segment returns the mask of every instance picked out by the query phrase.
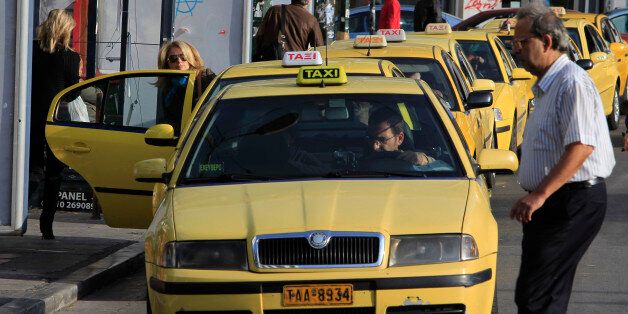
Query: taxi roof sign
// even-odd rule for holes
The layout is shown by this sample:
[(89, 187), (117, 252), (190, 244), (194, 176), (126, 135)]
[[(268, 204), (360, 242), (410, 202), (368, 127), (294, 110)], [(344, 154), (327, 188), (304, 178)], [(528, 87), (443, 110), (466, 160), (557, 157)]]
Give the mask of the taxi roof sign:
[(566, 11), (564, 7), (557, 7), (552, 6), (550, 9), (554, 14), (558, 16), (565, 15), (566, 13)]
[(404, 30), (402, 29), (379, 29), (377, 32), (378, 35), (383, 35), (386, 39), (387, 42), (402, 42), (406, 40), (406, 35)]
[(285, 52), (282, 60), (282, 66), (286, 67), (290, 67), (311, 66), (322, 65), (323, 63), (321, 55), (319, 51), (289, 51)]
[(426, 33), (431, 34), (447, 34), (452, 33), (452, 31), (451, 26), (447, 23), (428, 23), (425, 29)]
[(299, 71), (297, 78), (297, 84), (300, 86), (306, 86), (339, 85), (347, 83), (347, 76), (344, 67), (340, 66), (304, 66)]
[(354, 41), (354, 48), (381, 48), (387, 46), (387, 41), (385, 36), (381, 35), (357, 35)]

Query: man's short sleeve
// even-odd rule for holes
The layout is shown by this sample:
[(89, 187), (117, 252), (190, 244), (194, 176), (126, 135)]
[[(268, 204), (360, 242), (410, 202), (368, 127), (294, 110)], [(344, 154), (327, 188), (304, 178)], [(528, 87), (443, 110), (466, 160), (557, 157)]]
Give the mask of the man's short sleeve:
[(581, 142), (582, 144), (595, 146), (595, 137), (596, 123), (597, 107), (602, 105), (601, 99), (594, 84), (585, 72), (585, 75), (578, 74), (569, 76), (562, 82), (563, 86), (558, 92), (557, 99), (558, 100), (557, 115), (563, 140), (563, 147), (576, 142)]

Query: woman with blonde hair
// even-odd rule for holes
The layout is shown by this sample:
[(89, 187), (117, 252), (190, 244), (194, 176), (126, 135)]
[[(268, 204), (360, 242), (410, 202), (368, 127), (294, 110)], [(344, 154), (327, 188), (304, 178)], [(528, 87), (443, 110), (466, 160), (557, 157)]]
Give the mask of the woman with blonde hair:
[[(159, 50), (158, 59), (158, 67), (161, 69), (184, 70), (191, 70), (196, 71), (196, 78), (193, 99), (195, 105), (198, 99), (216, 76), (209, 68), (206, 68), (204, 62), (196, 48), (187, 42), (181, 41), (174, 41), (163, 45)], [(171, 124), (177, 131), (179, 128), (182, 109), (182, 103), (187, 85), (187, 77), (180, 78), (176, 77), (171, 79), (162, 79), (157, 84), (161, 89), (164, 98), (161, 107), (160, 122)]]
[[(44, 134), (47, 115), (49, 107), (55, 95), (63, 89), (79, 82), (80, 56), (70, 47), (71, 33), (76, 24), (71, 15), (62, 9), (56, 9), (49, 12), (47, 19), (37, 28), (37, 41), (33, 46), (32, 73), (31, 114), (30, 164), (33, 182), (39, 181), (36, 174), (38, 169), (43, 169), (45, 164), (42, 210), (40, 218), (40, 228), (43, 239), (54, 239), (52, 225), (56, 208), (56, 198), (59, 190), (60, 178), (64, 165), (55, 158), (51, 150), (47, 147)], [(31, 192), (35, 189), (31, 185)], [(31, 193), (31, 197), (35, 196)]]

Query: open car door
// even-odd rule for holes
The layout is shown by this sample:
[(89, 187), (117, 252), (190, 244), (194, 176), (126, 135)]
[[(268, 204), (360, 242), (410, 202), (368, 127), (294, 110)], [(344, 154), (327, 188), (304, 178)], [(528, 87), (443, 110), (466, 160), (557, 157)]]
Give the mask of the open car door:
[(144, 142), (144, 134), (147, 129), (155, 124), (166, 123), (173, 126), (177, 135), (181, 132), (181, 128), (188, 120), (191, 113), (195, 73), (191, 71), (151, 70), (128, 71), (102, 76), (79, 83), (62, 91), (54, 98), (49, 111), (46, 126), (46, 139), (55, 156), (62, 162), (75, 170), (88, 182), (95, 192), (102, 209), (106, 223), (112, 227), (137, 228), (147, 228), (152, 219), (152, 199), (153, 183), (144, 183), (136, 182), (133, 177), (133, 167), (136, 162), (152, 158), (169, 158), (174, 151), (174, 147), (158, 147), (149, 145)]

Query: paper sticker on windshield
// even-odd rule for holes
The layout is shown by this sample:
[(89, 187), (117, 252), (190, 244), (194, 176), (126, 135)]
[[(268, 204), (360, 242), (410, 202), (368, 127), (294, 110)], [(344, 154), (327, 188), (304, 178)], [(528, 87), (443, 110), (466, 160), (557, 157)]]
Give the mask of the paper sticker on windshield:
[(201, 164), (200, 167), (200, 171), (201, 173), (210, 174), (220, 174), (224, 173), (224, 164), (225, 163), (221, 162), (219, 163), (215, 163)]

